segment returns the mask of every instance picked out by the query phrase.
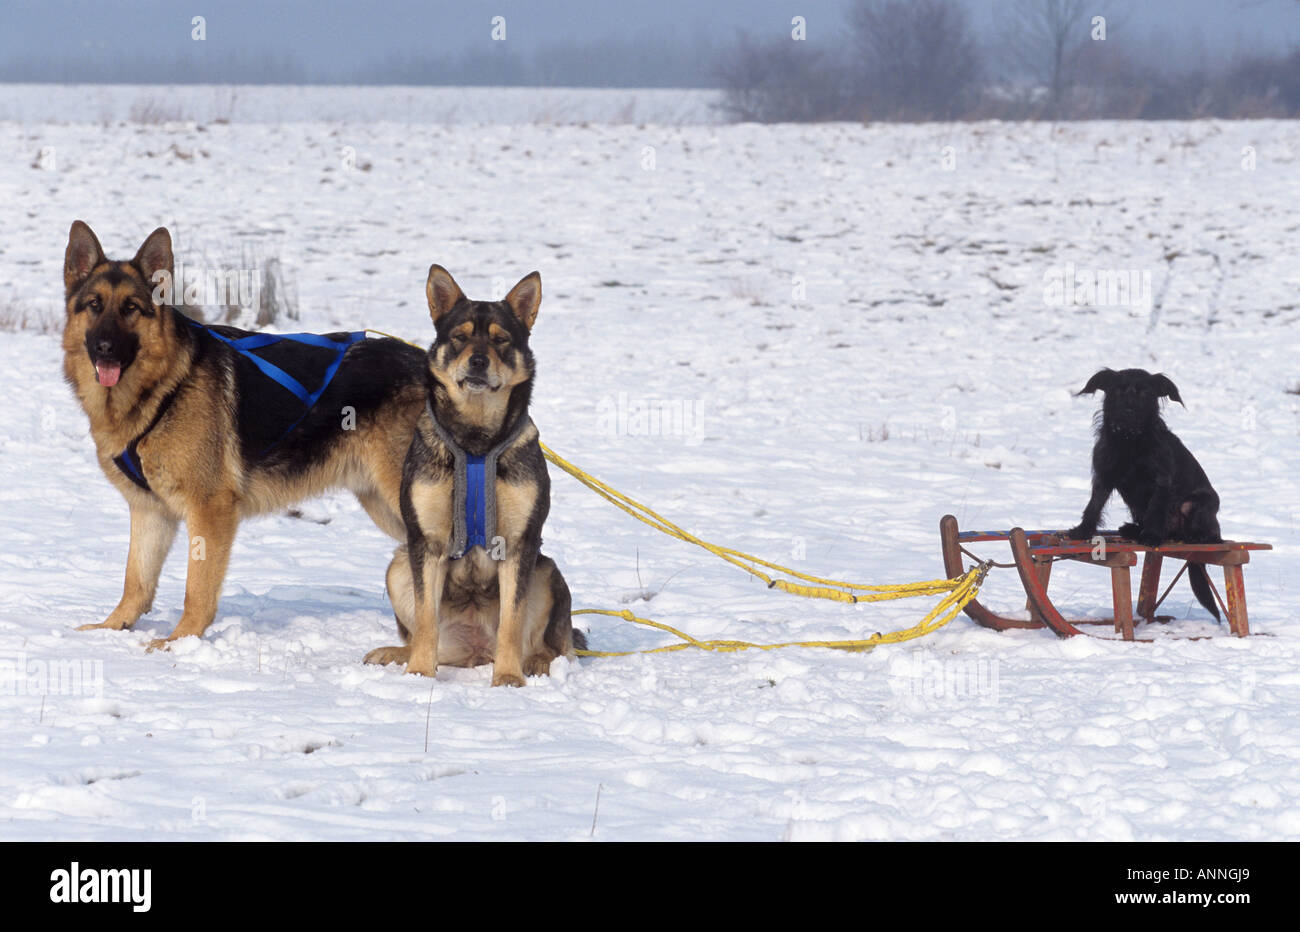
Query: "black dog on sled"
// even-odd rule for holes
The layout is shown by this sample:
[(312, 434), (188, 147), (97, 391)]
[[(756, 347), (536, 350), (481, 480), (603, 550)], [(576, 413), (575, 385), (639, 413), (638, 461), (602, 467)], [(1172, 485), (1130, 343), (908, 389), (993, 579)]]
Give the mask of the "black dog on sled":
[[(1118, 490), (1134, 520), (1118, 528), (1122, 537), (1155, 547), (1168, 540), (1192, 543), (1212, 543), (1222, 541), (1217, 516), (1220, 500), (1199, 463), (1160, 417), (1159, 398), (1166, 397), (1183, 404), (1177, 388), (1167, 376), (1138, 369), (1114, 370), (1104, 369), (1096, 373), (1078, 394), (1105, 393), (1092, 459), (1093, 477), (1091, 495), (1080, 524), (1066, 533), (1072, 539), (1090, 539), (1096, 532), (1102, 510), (1113, 492)], [(1204, 565), (1189, 563), (1189, 582), (1198, 600), (1218, 620), (1219, 614)]]

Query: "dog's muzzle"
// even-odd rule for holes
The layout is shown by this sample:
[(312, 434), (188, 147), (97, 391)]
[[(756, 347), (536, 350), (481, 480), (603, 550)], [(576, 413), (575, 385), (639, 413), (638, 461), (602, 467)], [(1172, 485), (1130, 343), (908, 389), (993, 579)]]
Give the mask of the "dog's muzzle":
[(100, 385), (110, 388), (118, 384), (123, 371), (129, 366), (135, 357), (138, 344), (136, 339), (125, 334), (103, 334), (92, 331), (86, 337), (86, 349), (91, 362), (95, 366), (97, 380)]
[(495, 391), (500, 385), (493, 385), (490, 376), (488, 359), (485, 355), (476, 353), (469, 358), (466, 374), (459, 381), (462, 388), (472, 393), (478, 393), (490, 390)]

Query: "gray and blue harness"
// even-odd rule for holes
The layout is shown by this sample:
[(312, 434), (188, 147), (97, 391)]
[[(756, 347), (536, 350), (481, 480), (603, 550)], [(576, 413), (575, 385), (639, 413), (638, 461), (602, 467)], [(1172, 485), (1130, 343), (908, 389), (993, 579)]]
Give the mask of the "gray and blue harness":
[(454, 457), (453, 499), (453, 532), (451, 548), (451, 559), (459, 559), (475, 546), (487, 549), (496, 536), (496, 470), (498, 457), (533, 423), (528, 416), (521, 417), (504, 438), (484, 455), (469, 454), (456, 443), (449, 433), (439, 422), (429, 403), (426, 408), (437, 437)]

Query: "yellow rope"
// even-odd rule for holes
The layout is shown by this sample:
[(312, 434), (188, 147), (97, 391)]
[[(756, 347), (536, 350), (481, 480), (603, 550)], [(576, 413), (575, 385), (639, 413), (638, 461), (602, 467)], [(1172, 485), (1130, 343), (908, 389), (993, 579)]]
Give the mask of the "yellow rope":
[(419, 349), (426, 349), (415, 342), (372, 328), (365, 328), (363, 332), (372, 333), (384, 337), (397, 340)]
[[(642, 653), (661, 653), (693, 648), (714, 651), (732, 652), (751, 649), (770, 650), (788, 647), (816, 647), (852, 651), (864, 651), (883, 643), (897, 643), (925, 636), (947, 624), (976, 596), (989, 567), (986, 563), (973, 567), (963, 577), (903, 584), (865, 585), (809, 575), (737, 550), (713, 544), (691, 534), (646, 506), (597, 479), (561, 457), (542, 443), (541, 447), (546, 459), (630, 515), (670, 536), (696, 545), (763, 580), (770, 587), (801, 596), (853, 603), (879, 601), (926, 595), (947, 594), (919, 623), (908, 629), (882, 634), (878, 633), (869, 638), (839, 641), (800, 641), (766, 644), (732, 640), (698, 640), (671, 626), (640, 617), (628, 610), (583, 609), (571, 613), (608, 615), (668, 632), (681, 639), (681, 643), (637, 651), (577, 651), (578, 656), (611, 657)], [(810, 586), (773, 578), (761, 570), (759, 566), (817, 584)]]
[[(732, 549), (713, 544), (696, 537), (639, 502), (605, 484), (559, 456), (542, 443), (542, 451), (549, 461), (630, 515), (672, 537), (691, 543), (708, 551), (764, 581), (768, 586), (801, 596), (853, 603), (888, 600), (923, 595), (936, 595), (954, 590), (960, 580), (944, 579), (902, 584), (870, 585), (852, 583), (814, 576)], [(773, 578), (760, 570), (757, 565), (820, 585), (808, 586)]]
[[(627, 610), (581, 609), (571, 615), (598, 614), (616, 617), (671, 633), (682, 642), (638, 651), (576, 651), (579, 656), (609, 657), (668, 652), (692, 648), (713, 651), (732, 652), (752, 649), (769, 650), (790, 647), (816, 647), (860, 652), (884, 643), (897, 643), (925, 636), (949, 623), (976, 595), (990, 566), (987, 562), (973, 567), (961, 577), (900, 584), (867, 585), (813, 576), (734, 549), (702, 540), (641, 503), (610, 486), (561, 457), (544, 444), (540, 446), (547, 460), (628, 514), (667, 535), (695, 545), (763, 580), (768, 587), (801, 596), (850, 603), (883, 601), (918, 596), (947, 594), (919, 623), (907, 629), (854, 640), (832, 641), (802, 641), (762, 644), (733, 640), (698, 640), (669, 625), (642, 618)], [(772, 577), (758, 567), (800, 579), (812, 586)], [(382, 331), (367, 328), (367, 332), (418, 345)]]
[(576, 655), (592, 657), (614, 657), (645, 653), (662, 653), (694, 648), (710, 651), (733, 652), (752, 649), (769, 650), (791, 647), (826, 648), (852, 652), (869, 650), (880, 644), (898, 643), (928, 635), (947, 624), (975, 597), (988, 569), (987, 564), (971, 568), (964, 576), (952, 581), (956, 586), (922, 621), (910, 628), (882, 634), (878, 633), (867, 639), (828, 641), (798, 641), (764, 644), (733, 640), (699, 640), (671, 626), (635, 615), (629, 610), (618, 611), (595, 609), (584, 609), (571, 612), (574, 616), (584, 614), (608, 615), (668, 632), (680, 638), (682, 642), (654, 648), (629, 651), (576, 650)]

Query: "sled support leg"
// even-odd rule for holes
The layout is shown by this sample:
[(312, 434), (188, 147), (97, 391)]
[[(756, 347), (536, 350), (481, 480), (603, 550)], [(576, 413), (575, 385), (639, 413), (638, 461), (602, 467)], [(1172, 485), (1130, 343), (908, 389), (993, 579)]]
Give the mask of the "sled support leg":
[[(1035, 569), (1042, 592), (1046, 593), (1049, 585), (1053, 563), (1049, 561), (1044, 561), (1036, 564)], [(1034, 621), (1045, 624), (1043, 617), (1037, 608), (1033, 599), (1026, 597), (1026, 607)]]
[(1133, 641), (1134, 637), (1130, 571), (1128, 566), (1111, 566), (1111, 573), (1115, 631), (1122, 633), (1124, 640)]
[(1016, 527), (1009, 532), (1009, 540), (1018, 573), (1032, 607), (1034, 618), (1040, 618), (1058, 637), (1067, 638), (1082, 633), (1065, 619), (1050, 601), (1038, 571), (1037, 561), (1032, 559), (1027, 538), (1023, 529)]
[(1154, 620), (1154, 615), (1162, 567), (1163, 558), (1159, 553), (1152, 551), (1147, 551), (1144, 556), (1136, 615), (1150, 622)]
[(1241, 564), (1224, 566), (1226, 597), (1230, 629), (1237, 637), (1248, 637), (1249, 631), (1244, 584), (1243, 568)]

